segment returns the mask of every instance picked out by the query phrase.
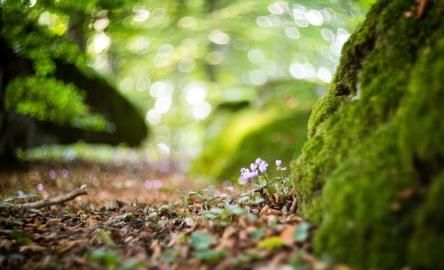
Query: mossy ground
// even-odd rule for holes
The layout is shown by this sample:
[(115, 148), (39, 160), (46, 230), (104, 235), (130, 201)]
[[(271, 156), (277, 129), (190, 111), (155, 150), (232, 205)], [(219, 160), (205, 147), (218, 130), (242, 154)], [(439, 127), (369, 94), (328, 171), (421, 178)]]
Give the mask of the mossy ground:
[(318, 253), (326, 253), (334, 258), (366, 269), (370, 268), (395, 269), (408, 265), (423, 269), (444, 269), (444, 262), (438, 252), (444, 248), (444, 222), (442, 212), (442, 199), (438, 194), (443, 190), (444, 132), (444, 106), (444, 89), (442, 82), (444, 71), (444, 2), (435, 0), (419, 18), (409, 14), (416, 1), (395, 0), (378, 2), (369, 13), (366, 20), (345, 45), (340, 66), (328, 94), (317, 103), (310, 118), (308, 132), (309, 138), (297, 160), (293, 162), (293, 179), (298, 195), (301, 213), (319, 225), (315, 246)]

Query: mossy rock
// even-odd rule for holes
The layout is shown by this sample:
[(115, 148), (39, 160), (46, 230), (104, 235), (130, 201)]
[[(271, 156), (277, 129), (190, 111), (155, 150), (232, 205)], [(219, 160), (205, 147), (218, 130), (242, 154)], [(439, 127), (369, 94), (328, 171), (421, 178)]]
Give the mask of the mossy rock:
[(214, 138), (209, 141), (204, 150), (194, 162), (191, 170), (193, 174), (206, 177), (220, 181), (229, 180), (235, 182), (239, 179), (239, 171), (241, 167), (249, 167), (250, 163), (260, 157), (268, 162), (272, 163), (279, 158), (285, 163), (293, 159), (301, 149), (307, 137), (306, 127), (310, 112), (308, 109), (302, 110), (295, 110), (281, 114), (275, 108), (262, 111), (258, 111), (250, 109), (238, 113), (234, 116), (229, 116), (221, 120), (223, 123), (217, 123), (223, 126), (223, 130)]
[(260, 128), (246, 135), (239, 144), (236, 151), (232, 154), (216, 179), (225, 179), (238, 180), (239, 176), (239, 171), (241, 167), (249, 167), (250, 163), (260, 157), (273, 165), (276, 160), (281, 160), (285, 163), (293, 159), (300, 151), (306, 140), (307, 134), (306, 124), (310, 114), (309, 110), (296, 110), (274, 120)]
[(344, 47), (340, 65), (328, 94), (318, 101), (310, 118), (308, 130), (309, 138), (298, 159), (292, 163), (292, 177), (299, 200), (299, 211), (320, 227), (314, 242), (317, 254), (327, 254), (335, 260), (348, 263), (364, 269), (399, 269), (408, 265), (416, 269), (444, 269), (444, 263), (439, 252), (444, 249), (444, 216), (442, 211), (444, 182), (444, 87), (442, 83), (444, 72), (444, 1), (432, 1), (421, 16), (415, 16), (415, 1), (393, 0), (389, 1), (378, 1), (371, 10), (362, 25), (351, 37)]
[(193, 162), (190, 172), (195, 176), (222, 181), (228, 179), (222, 179), (218, 177), (230, 161), (230, 158), (235, 154), (244, 138), (253, 131), (261, 129), (275, 118), (276, 112), (272, 110), (264, 110), (260, 112), (250, 109), (245, 109), (235, 113), (237, 114), (227, 113), (220, 113), (217, 118), (212, 119), (211, 123), (208, 128), (208, 137), (204, 145), (203, 150)]
[(259, 89), (259, 94), (249, 107), (233, 112), (225, 109), (217, 112), (214, 117), (209, 120), (207, 136), (203, 150), (193, 162), (191, 172), (195, 175), (221, 181), (228, 180), (235, 182), (239, 179), (239, 171), (241, 167), (249, 167), (251, 162), (260, 157), (271, 163), (278, 159), (286, 163), (294, 159), (301, 149), (307, 137), (307, 123), (312, 106), (317, 98), (317, 91), (324, 91), (323, 85), (311, 82), (292, 80), (270, 82)]

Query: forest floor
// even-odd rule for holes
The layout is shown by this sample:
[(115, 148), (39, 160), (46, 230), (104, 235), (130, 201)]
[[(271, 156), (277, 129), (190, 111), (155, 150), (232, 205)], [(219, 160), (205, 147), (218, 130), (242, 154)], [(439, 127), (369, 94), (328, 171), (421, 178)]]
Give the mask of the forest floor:
[[(332, 265), (311, 255), (312, 249), (311, 241), (315, 228), (295, 214), (295, 203), (291, 196), (281, 198), (265, 193), (259, 189), (251, 191), (228, 185), (213, 187), (197, 183), (180, 172), (174, 162), (166, 161), (155, 163), (104, 164), (77, 161), (73, 162), (33, 162), (16, 168), (0, 171), (0, 269), (7, 269), (311, 269), (349, 269), (341, 265)], [(22, 209), (7, 207), (5, 203), (18, 204), (40, 199), (52, 198), (58, 194), (67, 193), (86, 183), (89, 192), (68, 202), (40, 208)]]

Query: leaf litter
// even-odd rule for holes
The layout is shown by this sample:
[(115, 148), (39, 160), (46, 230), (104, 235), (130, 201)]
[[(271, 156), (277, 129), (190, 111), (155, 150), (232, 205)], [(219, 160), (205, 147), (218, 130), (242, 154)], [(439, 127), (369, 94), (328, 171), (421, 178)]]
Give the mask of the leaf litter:
[[(261, 189), (240, 193), (238, 188), (220, 186), (216, 188), (200, 188), (196, 183), (179, 172), (159, 172), (151, 164), (113, 165), (94, 164), (90, 162), (70, 163), (31, 164), (26, 170), (0, 172), (1, 184), (10, 181), (2, 189), (2, 197), (12, 201), (29, 202), (43, 197), (69, 190), (80, 184), (88, 184), (90, 191), (88, 195), (60, 205), (54, 205), (39, 209), (0, 209), (0, 269), (203, 269), (350, 269), (341, 265), (336, 265), (312, 256), (312, 238), (316, 228), (295, 214), (295, 202), (291, 193), (277, 196)], [(146, 188), (148, 180), (156, 184), (161, 180), (163, 189)], [(21, 192), (19, 196), (12, 194), (17, 185), (21, 181), (18, 187), (29, 192)], [(44, 186), (36, 189), (37, 184), (42, 182)], [(26, 195), (36, 193), (40, 195)]]

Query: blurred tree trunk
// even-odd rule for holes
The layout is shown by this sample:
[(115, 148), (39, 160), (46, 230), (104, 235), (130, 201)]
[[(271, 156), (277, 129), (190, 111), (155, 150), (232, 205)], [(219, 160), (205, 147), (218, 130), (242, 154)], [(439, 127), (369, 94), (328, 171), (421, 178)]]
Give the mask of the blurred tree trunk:
[(85, 28), (89, 22), (86, 22), (87, 17), (85, 15), (83, 11), (75, 11), (70, 13), (68, 28), (68, 33), (67, 35), (70, 40), (77, 44), (81, 51), (84, 52), (86, 51), (86, 42), (87, 42), (85, 34)]
[[(217, 75), (216, 68), (214, 65), (207, 63), (209, 62), (204, 62), (204, 67), (209, 81), (212, 82), (216, 82), (217, 80)], [(216, 9), (217, 4), (218, 0), (207, 0), (206, 3), (206, 11), (208, 14), (212, 14)], [(208, 47), (207, 51), (210, 52), (215, 51), (217, 48), (214, 43), (210, 42), (208, 45)]]

